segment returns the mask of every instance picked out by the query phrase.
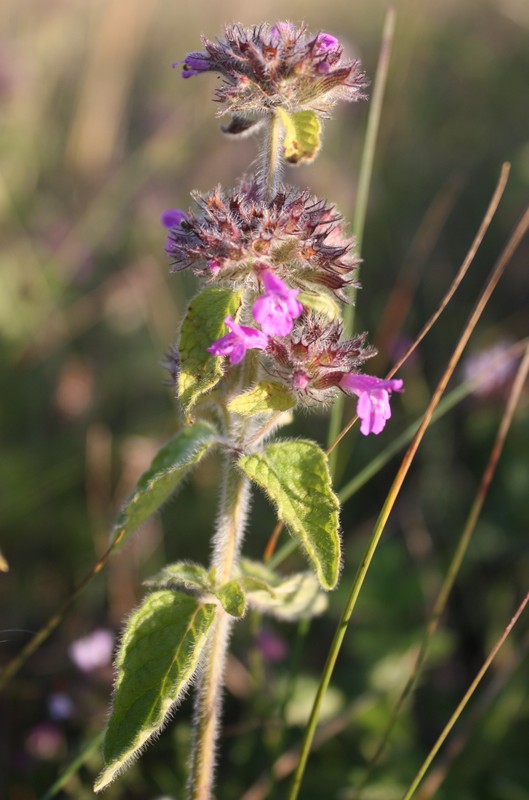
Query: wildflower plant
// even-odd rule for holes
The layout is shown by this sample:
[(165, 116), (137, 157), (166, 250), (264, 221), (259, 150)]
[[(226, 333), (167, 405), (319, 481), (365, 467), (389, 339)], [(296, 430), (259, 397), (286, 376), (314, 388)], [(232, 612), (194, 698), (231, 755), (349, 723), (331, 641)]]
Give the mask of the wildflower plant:
[[(192, 53), (176, 65), (185, 79), (213, 71), (222, 77), (215, 96), (221, 114), (232, 115), (224, 130), (233, 137), (254, 133), (263, 138), (257, 171), (240, 179), (233, 190), (216, 187), (209, 193), (193, 195), (194, 205), (190, 210), (170, 209), (161, 216), (168, 235), (165, 247), (173, 271), (193, 270), (201, 289), (190, 303), (167, 363), (185, 423), (172, 439), (162, 447), (121, 512), (113, 533), (121, 542), (155, 512), (199, 461), (216, 448), (224, 454), (223, 484), (210, 564), (204, 565), (187, 561), (170, 564), (147, 582), (149, 593), (127, 622), (117, 657), (115, 690), (103, 748), (105, 766), (95, 790), (105, 788), (160, 731), (192, 684), (196, 692), (194, 736), (187, 797), (197, 800), (211, 798), (226, 656), (233, 624), (251, 608), (290, 621), (323, 613), (328, 592), (337, 586), (341, 564), (339, 502), (333, 490), (326, 453), (311, 439), (276, 437), (297, 408), (316, 409), (329, 406), (341, 394), (356, 396), (361, 434), (380, 434), (391, 414), (390, 395), (403, 389), (401, 379), (384, 380), (364, 373), (364, 363), (375, 354), (364, 333), (344, 337), (342, 315), (358, 262), (354, 242), (334, 205), (282, 181), (282, 165), (313, 161), (320, 147), (322, 126), (337, 101), (365, 99), (366, 80), (357, 61), (348, 61), (338, 40), (326, 32), (311, 35), (306, 29), (286, 22), (253, 27), (229, 26), (221, 40), (204, 40), (204, 51)], [(263, 491), (308, 561), (308, 571), (287, 575), (241, 556), (252, 487)]]

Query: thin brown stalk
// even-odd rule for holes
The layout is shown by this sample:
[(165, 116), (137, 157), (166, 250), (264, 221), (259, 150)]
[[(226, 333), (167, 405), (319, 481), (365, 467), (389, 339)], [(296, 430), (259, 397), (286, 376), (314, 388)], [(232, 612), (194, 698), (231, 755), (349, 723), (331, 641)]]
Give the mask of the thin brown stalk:
[(496, 438), (477, 492), (457, 547), (436, 600), (417, 655), (411, 674), (394, 707), (379, 744), (369, 763), (366, 775), (358, 791), (357, 798), (360, 800), (362, 791), (368, 783), (370, 777), (386, 746), (394, 726), (404, 705), (413, 692), (428, 654), (431, 641), (438, 627), (473, 534), (498, 464), (529, 370), (529, 346), (526, 346), (524, 357), (520, 363), (498, 430)]
[[(504, 163), (501, 170), (499, 180), (481, 224), (469, 250), (457, 274), (434, 314), (427, 322), (413, 343), (388, 373), (386, 378), (391, 378), (400, 368), (415, 350), (439, 318), (448, 305), (471, 265), (494, 216), (506, 186), (510, 170), (510, 164)], [(334, 450), (357, 421), (356, 415), (343, 429), (327, 450), (328, 455)]]

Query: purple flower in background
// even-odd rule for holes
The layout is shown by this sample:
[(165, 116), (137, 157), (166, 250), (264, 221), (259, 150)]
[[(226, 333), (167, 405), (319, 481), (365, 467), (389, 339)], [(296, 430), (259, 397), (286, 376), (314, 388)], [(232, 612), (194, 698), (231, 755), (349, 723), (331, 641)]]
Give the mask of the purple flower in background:
[(361, 420), (360, 432), (364, 435), (372, 433), (379, 434), (385, 426), (386, 421), (391, 417), (391, 411), (389, 399), (392, 391), (403, 392), (403, 381), (399, 379), (385, 380), (372, 376), (360, 374), (350, 374), (344, 376), (340, 382), (340, 386), (344, 391), (352, 393), (358, 397), (357, 412), (358, 416)]
[(265, 288), (265, 294), (255, 301), (252, 311), (254, 317), (266, 334), (284, 336), (291, 332), (293, 325), (293, 321), (303, 313), (303, 307), (296, 298), (300, 290), (291, 289), (269, 270), (264, 270), (260, 276)]
[(231, 364), (239, 363), (244, 357), (247, 349), (265, 349), (268, 343), (268, 338), (265, 333), (253, 328), (238, 325), (231, 316), (227, 316), (224, 321), (230, 330), (228, 334), (212, 343), (206, 350), (216, 356), (228, 356)]
[(110, 630), (104, 629), (96, 629), (85, 637), (73, 642), (69, 648), (69, 655), (78, 668), (85, 672), (89, 672), (100, 667), (106, 666), (110, 664), (114, 643), (114, 635)]
[(51, 694), (48, 699), (48, 711), (50, 716), (53, 720), (58, 721), (69, 719), (72, 715), (75, 709), (74, 704), (70, 696), (63, 692), (58, 691)]
[(265, 661), (272, 663), (276, 663), (284, 660), (288, 653), (288, 646), (285, 640), (274, 632), (267, 628), (263, 628), (258, 633), (256, 637), (256, 643)]

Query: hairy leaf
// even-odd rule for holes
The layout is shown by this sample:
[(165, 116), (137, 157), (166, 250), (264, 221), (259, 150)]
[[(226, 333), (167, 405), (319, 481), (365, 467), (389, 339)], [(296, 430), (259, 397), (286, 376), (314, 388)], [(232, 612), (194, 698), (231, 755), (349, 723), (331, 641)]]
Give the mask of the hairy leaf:
[(238, 463), (246, 476), (261, 487), (277, 508), (278, 517), (286, 524), (313, 563), (322, 588), (329, 590), (335, 587), (338, 579), (340, 564), (340, 540), (338, 530), (338, 499), (332, 490), (326, 455), (315, 443), (305, 440), (285, 440), (267, 446), (261, 451), (241, 458)]
[(113, 534), (114, 539), (125, 531), (124, 541), (126, 537), (138, 529), (168, 498), (176, 489), (189, 470), (195, 465), (218, 440), (218, 432), (208, 423), (201, 421), (182, 429), (158, 451), (150, 467), (140, 478), (134, 491), (123, 507), (114, 525)]
[(210, 578), (208, 571), (202, 565), (191, 562), (184, 561), (171, 564), (165, 567), (156, 575), (144, 581), (144, 585), (150, 588), (163, 589), (169, 589), (182, 588), (194, 590), (202, 590), (211, 591)]
[(243, 416), (248, 416), (269, 411), (285, 411), (295, 406), (296, 402), (295, 398), (282, 383), (275, 381), (262, 381), (254, 387), (231, 400), (227, 406), (228, 410)]
[(246, 597), (249, 605), (264, 613), (271, 614), (277, 618), (288, 621), (292, 621), (315, 616), (324, 612), (328, 605), (327, 597), (321, 590), (317, 580), (312, 573), (299, 573), (288, 576), (280, 575), (262, 563), (243, 559), (239, 563), (240, 581), (246, 592)]
[(222, 605), (225, 611), (232, 616), (237, 617), (242, 617), (245, 613), (247, 605), (245, 594), (241, 586), (237, 580), (233, 580), (218, 588), (215, 593)]
[(208, 633), (215, 618), (216, 606), (212, 604), (202, 604), (190, 595), (160, 590), (149, 595), (129, 619), (116, 661), (117, 675), (111, 712), (103, 745), (104, 768), (95, 785), (95, 791), (100, 791), (136, 758), (149, 739), (163, 727), (171, 710), (182, 697), (196, 672), (201, 654), (207, 641)]
[(179, 349), (180, 361), (180, 370), (178, 378), (178, 396), (188, 420), (192, 409), (201, 396), (213, 389), (224, 373), (225, 360), (207, 352), (207, 347), (227, 333), (224, 320), (227, 315), (235, 316), (241, 301), (240, 293), (231, 291), (230, 289), (214, 287), (205, 290), (195, 297), (189, 306), (181, 328)]
[(283, 157), (286, 162), (294, 165), (313, 162), (321, 146), (321, 123), (319, 118), (313, 111), (302, 111), (290, 114), (283, 109), (277, 108), (278, 113), (284, 128), (283, 149)]

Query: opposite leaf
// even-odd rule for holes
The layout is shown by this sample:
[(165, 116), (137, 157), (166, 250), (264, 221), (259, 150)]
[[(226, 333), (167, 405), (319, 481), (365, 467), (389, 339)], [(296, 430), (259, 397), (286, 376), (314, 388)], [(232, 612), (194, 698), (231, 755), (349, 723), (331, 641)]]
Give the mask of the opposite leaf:
[(249, 416), (270, 411), (285, 411), (295, 406), (296, 402), (295, 398), (282, 383), (275, 381), (262, 381), (253, 388), (236, 397), (228, 403), (227, 407), (229, 411), (233, 412), (242, 416)]
[(278, 517), (285, 523), (303, 548), (314, 566), (321, 585), (326, 590), (333, 589), (337, 583), (340, 565), (340, 540), (338, 530), (339, 501), (333, 491), (325, 453), (313, 442), (305, 440), (285, 440), (268, 446), (260, 452), (241, 458), (238, 463), (247, 477), (261, 487), (277, 508)]
[(234, 292), (229, 289), (215, 287), (207, 289), (194, 298), (189, 306), (181, 328), (179, 345), (180, 369), (178, 380), (178, 396), (184, 412), (188, 418), (191, 410), (200, 397), (212, 389), (219, 381), (225, 369), (225, 360), (206, 352), (207, 348), (226, 333), (225, 318), (229, 315), (235, 317), (240, 304), (240, 292)]
[(143, 582), (146, 587), (157, 589), (170, 589), (181, 588), (198, 591), (211, 591), (211, 583), (209, 574), (205, 567), (199, 564), (192, 562), (183, 561), (168, 565), (162, 569), (159, 573)]
[(290, 114), (278, 107), (277, 112), (284, 127), (283, 150), (283, 157), (286, 162), (295, 165), (302, 163), (311, 163), (317, 155), (321, 146), (321, 123), (317, 115), (311, 111), (302, 111)]
[(328, 606), (327, 597), (321, 590), (317, 580), (312, 573), (302, 573), (286, 576), (278, 574), (264, 564), (246, 559), (241, 559), (238, 566), (241, 574), (240, 582), (246, 591), (247, 600), (249, 605), (264, 613), (270, 614), (282, 620), (291, 621), (312, 617), (323, 613)]
[(105, 736), (103, 751), (105, 767), (94, 787), (97, 792), (104, 788), (139, 755), (146, 742), (163, 727), (171, 710), (182, 697), (195, 674), (215, 616), (216, 606), (212, 604), (203, 605), (189, 595), (166, 591), (151, 593), (129, 619), (116, 661), (117, 675), (111, 712)]
[(218, 440), (218, 433), (210, 424), (200, 421), (181, 430), (159, 450), (148, 470), (141, 476), (135, 489), (122, 509), (114, 525), (113, 534), (114, 539), (125, 531), (124, 539), (139, 528), (165, 501), (174, 491), (187, 473), (206, 453)]

